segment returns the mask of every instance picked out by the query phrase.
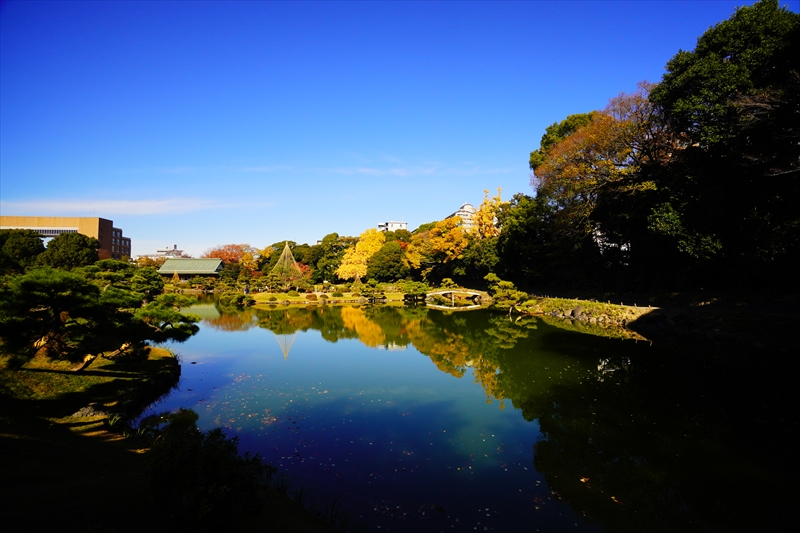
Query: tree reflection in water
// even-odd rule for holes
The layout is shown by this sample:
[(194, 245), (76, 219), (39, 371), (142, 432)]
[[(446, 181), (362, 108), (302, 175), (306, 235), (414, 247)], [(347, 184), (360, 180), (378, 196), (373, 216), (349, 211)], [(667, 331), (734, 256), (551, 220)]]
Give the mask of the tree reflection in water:
[[(460, 379), (469, 372), (485, 391), (487, 402), (499, 401), (502, 409), (508, 401), (528, 421), (538, 420), (542, 436), (534, 445), (534, 467), (544, 475), (552, 493), (590, 520), (596, 520), (608, 531), (731, 531), (755, 529), (766, 524), (791, 525), (789, 498), (797, 489), (789, 489), (775, 469), (770, 470), (756, 453), (769, 454), (769, 440), (751, 444), (749, 457), (735, 431), (747, 409), (748, 400), (761, 393), (764, 404), (772, 400), (760, 390), (743, 398), (740, 392), (748, 383), (746, 372), (732, 371), (720, 360), (708, 365), (708, 356), (660, 349), (618, 339), (628, 334), (609, 331), (609, 338), (586, 343), (586, 336), (557, 328), (534, 317), (513, 318), (484, 312), (448, 313), (417, 307), (324, 307), (251, 310), (207, 322), (210, 326), (230, 330), (257, 326), (283, 335), (311, 329), (320, 331), (324, 340), (357, 339), (369, 347), (414, 347), (441, 371)], [(761, 429), (777, 434), (781, 430), (763, 425)], [(761, 513), (753, 512), (753, 505), (765, 510)]]

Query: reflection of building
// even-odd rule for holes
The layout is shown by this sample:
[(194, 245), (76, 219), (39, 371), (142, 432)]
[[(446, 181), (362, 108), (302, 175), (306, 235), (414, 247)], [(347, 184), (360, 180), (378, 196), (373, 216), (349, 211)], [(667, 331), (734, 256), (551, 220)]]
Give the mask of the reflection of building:
[(379, 231), (385, 232), (390, 231), (403, 230), (407, 230), (407, 222), (386, 221), (388, 222), (379, 223), (377, 227)]
[(213, 258), (202, 258), (198, 259), (184, 258), (169, 258), (158, 271), (161, 275), (177, 276), (181, 279), (186, 279), (197, 276), (216, 276), (223, 268), (223, 264), (221, 259)]
[(461, 226), (467, 231), (471, 231), (475, 225), (474, 216), (477, 210), (469, 203), (465, 203), (455, 212), (445, 218), (461, 217)]
[(400, 345), (394, 342), (389, 342), (383, 345), (379, 345), (375, 348), (380, 349), (384, 349), (388, 351), (403, 351), (407, 349), (407, 345)]
[(124, 237), (121, 229), (113, 227), (113, 221), (96, 217), (64, 217), (42, 216), (0, 216), (0, 229), (29, 229), (37, 231), (41, 236), (47, 239), (55, 237), (63, 233), (79, 233), (97, 239), (100, 244), (98, 255), (100, 259), (120, 259), (131, 256), (131, 238)]

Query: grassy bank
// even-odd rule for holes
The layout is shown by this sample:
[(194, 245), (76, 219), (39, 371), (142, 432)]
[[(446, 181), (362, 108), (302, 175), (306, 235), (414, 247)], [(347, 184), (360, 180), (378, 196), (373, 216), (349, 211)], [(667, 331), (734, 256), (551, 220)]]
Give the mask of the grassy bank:
[[(333, 305), (349, 303), (358, 303), (366, 300), (360, 292), (344, 292), (339, 296), (333, 296), (334, 293), (259, 293), (251, 295), (259, 306), (270, 305), (322, 305), (323, 303)], [(388, 303), (403, 302), (403, 293), (399, 292), (385, 292), (383, 299)]]
[(654, 308), (612, 304), (608, 302), (604, 303), (592, 300), (588, 300), (542, 297), (529, 300), (518, 306), (519, 311), (531, 314), (540, 314), (563, 318), (571, 318), (585, 321), (592, 324), (599, 323), (607, 323), (611, 325), (625, 325), (652, 311)]
[[(617, 299), (658, 303), (658, 307), (615, 304), (601, 301), (572, 298), (535, 298), (519, 306), (519, 311), (554, 319), (553, 325), (589, 332), (600, 326), (609, 330), (608, 326), (625, 326), (625, 330), (646, 339), (677, 342), (696, 341), (727, 342), (742, 348), (793, 350), (794, 332), (800, 317), (798, 299), (793, 295), (755, 294), (739, 292), (711, 296), (707, 294), (633, 295), (617, 296)], [(576, 309), (580, 318), (575, 319)]]
[[(4, 515), (10, 523), (25, 524), (30, 528), (51, 527), (61, 531), (125, 531), (116, 525), (124, 517), (136, 509), (149, 509), (147, 481), (144, 476), (144, 458), (135, 443), (107, 430), (105, 412), (121, 407), (120, 402), (132, 396), (153, 377), (174, 364), (174, 358), (166, 351), (153, 349), (147, 361), (121, 362), (100, 359), (84, 372), (76, 373), (70, 370), (72, 364), (52, 362), (37, 358), (18, 369), (8, 369), (4, 360), (0, 373), (0, 393), (2, 400), (0, 411), (0, 448), (3, 458), (1, 500), (6, 509)], [(79, 411), (91, 404), (96, 412), (93, 416), (75, 416)], [(138, 521), (134, 512), (133, 522)]]

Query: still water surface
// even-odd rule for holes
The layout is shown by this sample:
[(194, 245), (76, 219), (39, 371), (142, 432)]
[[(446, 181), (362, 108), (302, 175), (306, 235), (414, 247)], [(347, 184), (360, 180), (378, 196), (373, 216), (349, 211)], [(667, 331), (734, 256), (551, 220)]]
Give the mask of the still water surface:
[(191, 309), (204, 317), (199, 334), (175, 348), (183, 360), (180, 388), (153, 408), (153, 412), (186, 407), (197, 411), (201, 430), (221, 427), (240, 438), (240, 450), (259, 453), (320, 504), (338, 497), (344, 509), (369, 531), (733, 531), (764, 523), (751, 508), (767, 505), (782, 524), (783, 502), (756, 494), (753, 483), (775, 487), (782, 483), (776, 468), (757, 459), (748, 439), (737, 434), (752, 422), (730, 414), (741, 407), (729, 395), (730, 376), (715, 376), (712, 385), (695, 360), (666, 355), (650, 342), (594, 335), (557, 327), (539, 318), (514, 318), (485, 311), (450, 313), (419, 307), (348, 307), (280, 308), (269, 310), (221, 311), (211, 302)]

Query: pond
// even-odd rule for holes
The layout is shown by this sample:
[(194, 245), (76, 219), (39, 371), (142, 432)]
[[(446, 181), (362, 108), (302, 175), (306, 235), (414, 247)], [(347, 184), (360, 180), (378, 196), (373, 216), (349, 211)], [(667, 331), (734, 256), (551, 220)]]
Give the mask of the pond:
[(735, 365), (703, 345), (692, 351), (642, 340), (630, 332), (595, 329), (585, 332), (569, 323), (479, 311), (449, 312), (419, 307), (392, 306), (285, 308), (222, 311), (211, 301), (191, 309), (204, 318), (197, 336), (173, 348), (182, 358), (182, 376), (178, 389), (151, 408), (153, 412), (186, 407), (198, 412), (200, 429), (221, 428), (240, 439), (240, 450), (259, 453), (320, 508), (335, 502), (366, 531), (732, 531), (793, 523), (793, 504), (785, 470), (792, 445), (779, 425), (797, 425), (774, 407), (773, 384), (735, 357)]

